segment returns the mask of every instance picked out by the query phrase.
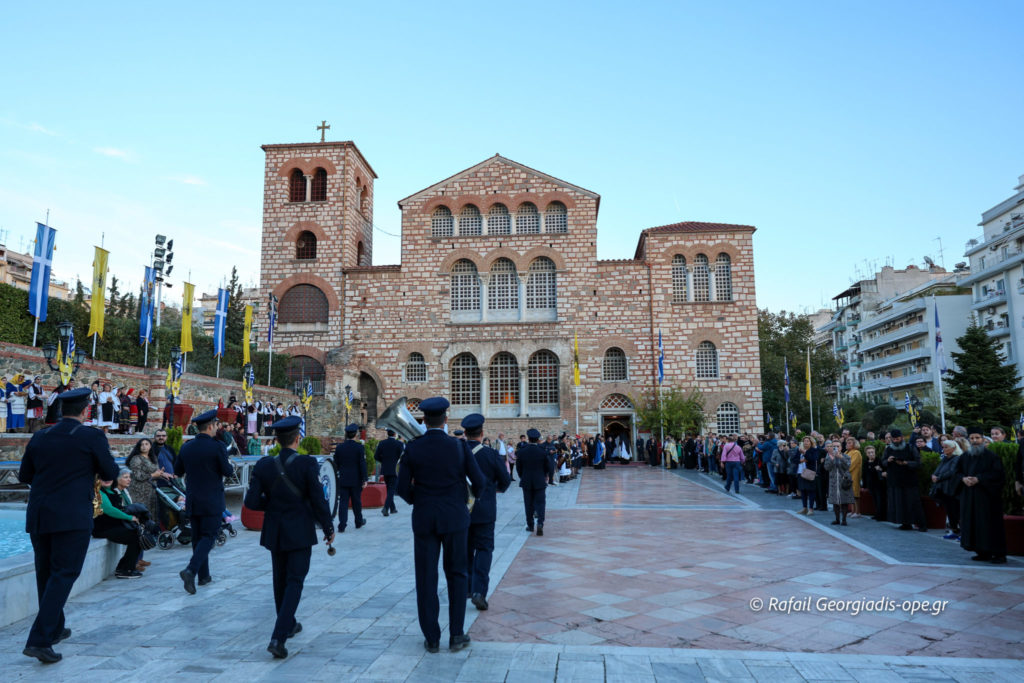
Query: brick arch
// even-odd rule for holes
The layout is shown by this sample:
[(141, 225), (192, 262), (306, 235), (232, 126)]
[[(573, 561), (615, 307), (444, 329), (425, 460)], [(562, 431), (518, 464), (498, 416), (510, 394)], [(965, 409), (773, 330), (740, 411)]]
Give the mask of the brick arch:
[(378, 388), (378, 401), (385, 395), (387, 385), (380, 371), (375, 365), (364, 358), (357, 358), (352, 368), (357, 373), (365, 373), (371, 377), (376, 383)]
[(585, 410), (590, 411), (595, 411), (599, 410), (601, 405), (606, 398), (613, 394), (621, 394), (627, 397), (633, 405), (635, 410), (638, 402), (637, 398), (631, 390), (632, 386), (622, 383), (609, 385), (603, 386), (600, 390), (592, 394), (587, 401), (585, 405)]
[(688, 343), (689, 349), (695, 353), (698, 347), (701, 342), (708, 341), (714, 344), (717, 351), (721, 354), (724, 344), (723, 337), (719, 331), (711, 327), (703, 327), (698, 333), (692, 334), (689, 338)]
[(299, 157), (293, 157), (285, 161), (279, 168), (278, 175), (287, 180), (293, 170), (297, 168), (301, 170), (305, 175), (312, 176), (316, 168), (323, 168), (329, 175), (338, 173), (336, 167), (329, 159), (322, 157), (315, 157), (311, 159), (306, 159)]
[(623, 350), (626, 354), (628, 359), (636, 357), (637, 351), (635, 344), (627, 337), (621, 336), (602, 337), (598, 346), (594, 347), (595, 351), (594, 358), (599, 361), (603, 361), (606, 351), (612, 347), (617, 347)]
[(482, 195), (472, 194), (433, 197), (424, 203), (418, 211), (429, 216), (437, 206), (444, 205), (451, 209), (455, 215), (467, 204), (474, 204), (480, 209), (482, 214), (486, 214), (494, 204), (504, 204), (512, 214), (518, 205), (526, 201), (534, 203), (542, 214), (548, 204), (553, 201), (561, 201), (569, 211), (576, 207), (577, 203), (570, 193), (559, 191), (540, 193), (518, 193), (514, 194), (500, 193)]
[(551, 260), (555, 264), (556, 270), (561, 271), (566, 270), (566, 265), (564, 259), (560, 253), (544, 247), (533, 247), (522, 255), (518, 264), (520, 272), (526, 272), (533, 260), (539, 257), (545, 257)]
[(437, 355), (429, 342), (408, 342), (410, 343), (401, 344), (396, 348), (397, 354), (397, 363), (400, 364), (406, 362), (410, 354), (414, 352), (419, 353), (424, 357), (425, 362), (429, 365), (436, 359)]
[(327, 238), (325, 230), (317, 223), (306, 221), (299, 221), (289, 228), (284, 237), (285, 242), (292, 243), (296, 241), (302, 232), (307, 231), (313, 233), (317, 239), (318, 243), (326, 242)]
[(275, 350), (276, 353), (280, 353), (292, 356), (308, 356), (313, 358), (322, 365), (326, 369), (326, 352), (313, 346), (303, 345), (293, 345), (280, 350)]
[(539, 200), (543, 203), (538, 204), (539, 211), (544, 212), (550, 202), (558, 201), (565, 205), (567, 211), (576, 208), (576, 203), (573, 197), (568, 193), (561, 191), (550, 191), (552, 192), (540, 193)]
[(502, 247), (489, 252), (484, 258), (484, 266), (481, 270), (489, 272), (493, 265), (498, 259), (505, 258), (511, 260), (518, 273), (523, 271), (520, 261), (520, 255), (512, 249), (506, 247)]
[(458, 215), (454, 208), (457, 203), (455, 197), (441, 196), (432, 199), (427, 202), (421, 207), (420, 212), (429, 217), (433, 214), (434, 210), (441, 206), (443, 206), (451, 210), (453, 215)]
[(709, 262), (713, 265), (715, 259), (719, 253), (726, 253), (730, 258), (732, 264), (735, 265), (740, 258), (739, 248), (734, 244), (726, 242), (720, 242), (708, 247), (709, 253), (708, 252)]
[(456, 262), (462, 259), (467, 259), (474, 263), (479, 271), (484, 259), (479, 253), (474, 250), (466, 248), (459, 248), (450, 251), (439, 267), (440, 273), (445, 274), (450, 273), (451, 269)]
[(333, 287), (325, 280), (320, 276), (310, 273), (296, 273), (281, 281), (274, 287), (273, 292), (279, 299), (283, 297), (284, 293), (293, 287), (300, 284), (308, 284), (316, 286), (323, 291), (328, 300), (329, 307), (329, 311), (337, 311), (340, 307), (339, 301), (336, 293)]
[(482, 367), (490, 367), (491, 363), (498, 354), (502, 353), (508, 353), (514, 358), (520, 371), (523, 372), (525, 368), (525, 362), (521, 356), (514, 351), (507, 348), (499, 348), (492, 351), (486, 359), (486, 362), (482, 362), (478, 356), (478, 364)]
[(464, 207), (469, 205), (473, 205), (480, 209), (482, 214), (484, 213), (483, 205), (488, 199), (482, 195), (461, 195), (456, 197), (451, 205), (454, 215), (459, 215)]

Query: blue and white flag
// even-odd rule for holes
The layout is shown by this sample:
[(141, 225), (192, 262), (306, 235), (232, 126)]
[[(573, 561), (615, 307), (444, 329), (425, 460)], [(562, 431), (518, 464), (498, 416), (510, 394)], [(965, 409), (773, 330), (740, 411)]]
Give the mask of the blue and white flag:
[(273, 345), (273, 336), (276, 323), (278, 302), (278, 298), (274, 294), (270, 294), (269, 298), (268, 315), (269, 319), (268, 332), (268, 344)]
[(940, 376), (948, 371), (948, 368), (945, 361), (943, 345), (937, 307), (933, 297), (933, 304), (935, 307), (935, 347), (936, 361), (940, 374)]
[(305, 438), (306, 434), (306, 422), (304, 416), (301, 420), (300, 427), (299, 429), (301, 438)]
[(226, 318), (228, 309), (229, 297), (229, 291), (220, 287), (218, 290), (218, 301), (215, 313), (214, 344), (214, 350), (215, 356), (222, 356), (225, 351), (226, 325)]
[(905, 408), (906, 412), (910, 413), (911, 411), (911, 398), (910, 400), (909, 392), (905, 392)]
[(662, 341), (662, 335), (659, 329), (658, 342), (658, 348), (659, 352), (658, 363), (658, 380), (659, 384), (663, 383), (664, 377), (664, 351)]
[(784, 399), (787, 404), (790, 400), (790, 384), (788, 370), (788, 359), (784, 359)]
[(56, 231), (52, 228), (37, 222), (37, 229), (29, 294), (29, 312), (41, 322), (45, 322), (47, 318), (48, 291), (51, 274)]
[(145, 269), (145, 275), (142, 288), (140, 306), (139, 342), (141, 346), (153, 340), (153, 322), (155, 306), (155, 270), (151, 267), (147, 266)]

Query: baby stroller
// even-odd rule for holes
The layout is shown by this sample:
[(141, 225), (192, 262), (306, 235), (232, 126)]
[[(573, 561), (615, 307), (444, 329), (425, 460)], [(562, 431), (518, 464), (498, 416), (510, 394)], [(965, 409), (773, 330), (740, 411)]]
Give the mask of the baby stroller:
[(161, 549), (170, 549), (176, 540), (183, 545), (191, 543), (191, 530), (188, 518), (184, 510), (184, 493), (181, 488), (181, 481), (176, 479), (169, 482), (163, 481), (159, 483), (153, 482), (158, 501), (158, 511), (160, 531), (158, 538), (158, 544)]

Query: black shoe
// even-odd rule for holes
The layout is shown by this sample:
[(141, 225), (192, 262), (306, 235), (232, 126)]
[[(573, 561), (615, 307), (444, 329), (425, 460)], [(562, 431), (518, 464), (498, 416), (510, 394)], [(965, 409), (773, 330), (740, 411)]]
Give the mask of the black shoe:
[(831, 522), (831, 525), (840, 525), (840, 521), (838, 520), (834, 520), (836, 521)]
[(363, 519), (365, 520), (357, 521), (355, 524), (355, 528), (358, 529), (365, 525), (367, 520)]
[(542, 526), (538, 526), (537, 529), (537, 536), (542, 536), (544, 535), (543, 528)]
[(534, 531), (534, 527), (529, 525), (525, 527), (525, 530), (529, 532), (533, 532)]
[(41, 663), (48, 664), (57, 662), (62, 659), (62, 655), (54, 651), (52, 647), (27, 647), (22, 650), (24, 655), (37, 658)]
[(288, 652), (284, 645), (284, 643), (275, 639), (270, 641), (269, 645), (267, 647), (267, 651), (271, 653), (274, 658), (284, 659), (288, 656)]
[(969, 559), (976, 561), (985, 561), (990, 562), (992, 559), (990, 555), (976, 554)]
[(913, 528), (911, 525), (907, 524), (901, 524), (898, 528), (898, 530), (912, 530)]
[(916, 531), (928, 533), (928, 530), (927, 526), (926, 526), (923, 527), (917, 527)]
[(396, 508), (390, 511), (391, 514), (396, 514), (398, 513), (398, 509)]
[(993, 564), (1006, 564), (1008, 559), (1004, 556), (993, 557), (990, 561)]
[(296, 621), (295, 625), (289, 633), (287, 634), (286, 639), (292, 638), (302, 631), (302, 627), (301, 623)]
[(344, 533), (345, 529), (345, 527), (340, 525), (337, 528), (337, 533)]
[(449, 643), (449, 647), (450, 651), (458, 651), (469, 646), (471, 640), (468, 635), (458, 635), (450, 638)]
[(67, 639), (71, 636), (72, 632), (70, 628), (64, 628), (58, 636), (53, 641), (52, 645), (55, 645), (62, 641)]
[(385, 517), (389, 516), (389, 511), (386, 509), (382, 509), (382, 515)]
[(189, 594), (193, 595), (196, 593), (195, 576), (190, 570), (186, 568), (179, 573), (180, 578), (184, 581), (184, 588)]
[(487, 610), (489, 606), (484, 596), (479, 593), (474, 593), (470, 598), (472, 602), (477, 609), (481, 611)]
[(116, 570), (115, 573), (115, 578), (120, 579), (135, 579), (140, 578), (143, 576), (141, 572), (134, 570), (129, 571), (127, 570)]
[(424, 640), (424, 646), (425, 650), (429, 653), (439, 653), (439, 642), (432, 642), (428, 640)]
[(200, 586), (204, 586), (209, 584), (213, 582), (212, 577), (208, 577), (206, 578), (202, 578), (198, 580), (197, 584)]
[(848, 525), (846, 519), (842, 520), (840, 524), (843, 526), (847, 526)]

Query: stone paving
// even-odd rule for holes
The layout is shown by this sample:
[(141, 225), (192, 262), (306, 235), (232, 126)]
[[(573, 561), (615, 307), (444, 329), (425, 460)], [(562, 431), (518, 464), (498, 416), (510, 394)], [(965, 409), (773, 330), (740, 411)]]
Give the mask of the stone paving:
[[(614, 465), (603, 471), (585, 471), (580, 480), (548, 489), (549, 516), (542, 539), (525, 533), (519, 488), (500, 496), (490, 611), (466, 610), (472, 647), (458, 653), (424, 654), (415, 612), (409, 507), (399, 502), (400, 514), (385, 519), (371, 509), (368, 526), (339, 536), (334, 559), (317, 546), (299, 615), (305, 630), (288, 643), (289, 659), (273, 660), (265, 650), (273, 620), (269, 559), (255, 532), (242, 531), (212, 555), (213, 584), (188, 597), (177, 576), (189, 553), (182, 547), (146, 554), (154, 564), (140, 581), (106, 581), (69, 602), (67, 613), (73, 637), (57, 646), (65, 660), (47, 668), (21, 654), (30, 619), (0, 629), (0, 671), (6, 680), (369, 681), (733, 681), (888, 680), (1024, 681), (1019, 644), (1024, 637), (1024, 570), (1018, 558), (1006, 567), (911, 566), (822, 526), (823, 516), (808, 520), (765, 504), (770, 497), (752, 489), (739, 497), (719, 492), (712, 477)], [(949, 599), (951, 604), (939, 615), (757, 612), (749, 601), (792, 596), (817, 598), (887, 595), (897, 599)], [(910, 541), (946, 548), (928, 534), (914, 534)], [(446, 595), (441, 592), (441, 616), (445, 627)]]

